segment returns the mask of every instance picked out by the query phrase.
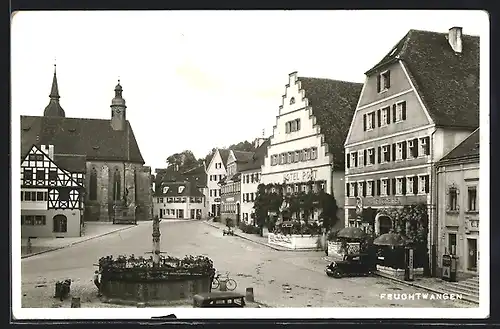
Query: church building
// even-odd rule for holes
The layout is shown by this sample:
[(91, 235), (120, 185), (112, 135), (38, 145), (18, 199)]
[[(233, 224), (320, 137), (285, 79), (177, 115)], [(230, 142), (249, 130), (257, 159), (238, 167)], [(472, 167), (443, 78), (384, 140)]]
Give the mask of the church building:
[(115, 96), (111, 102), (110, 119), (69, 118), (61, 106), (56, 71), (54, 71), (52, 86), (49, 103), (45, 109), (42, 116), (21, 116), (21, 154), (26, 155), (33, 146), (50, 145), (54, 147), (54, 157), (77, 158), (85, 157), (84, 202), (84, 221), (112, 221), (115, 206), (125, 204), (135, 212), (137, 220), (146, 220), (152, 218), (151, 167), (146, 166), (133, 132), (130, 122), (126, 118), (127, 109), (125, 100), (122, 96), (123, 90), (119, 80), (115, 88)]

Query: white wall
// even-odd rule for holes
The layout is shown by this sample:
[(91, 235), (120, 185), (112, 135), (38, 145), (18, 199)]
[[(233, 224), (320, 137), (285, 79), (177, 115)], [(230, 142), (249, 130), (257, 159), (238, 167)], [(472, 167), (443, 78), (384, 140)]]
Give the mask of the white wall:
[[(226, 168), (225, 168), (219, 151), (217, 150), (212, 160), (208, 165), (207, 170), (207, 188), (208, 190), (206, 195), (207, 197), (207, 206), (208, 212), (212, 212), (212, 205), (215, 204), (220, 205), (220, 201), (216, 202), (215, 199), (220, 199), (220, 188), (218, 184), (219, 180), (219, 177), (223, 177), (226, 176)], [(211, 181), (210, 179), (211, 175), (216, 175), (218, 181)], [(217, 191), (217, 196), (214, 195), (214, 192), (212, 192), (212, 196), (210, 196), (210, 191), (214, 191), (213, 190)], [(216, 164), (220, 164), (220, 168), (216, 168)]]
[(242, 172), (241, 173), (241, 214), (242, 221), (245, 217), (244, 213), (248, 214), (248, 218), (247, 223), (252, 223), (253, 219), (251, 218), (251, 214), (255, 212), (253, 208), (255, 202), (244, 201), (244, 195), (247, 193), (254, 193), (254, 201), (256, 196), (258, 186), (261, 182), (255, 180), (253, 184), (250, 177), (249, 182), (250, 183), (246, 183), (246, 176), (249, 175), (249, 176), (259, 174), (260, 178), (260, 169), (256, 169)]
[[(43, 210), (21, 209), (21, 215), (43, 215), (46, 217), (46, 221), (45, 225), (21, 225), (21, 234), (23, 238), (34, 237), (79, 237), (81, 224), (82, 211), (78, 209), (70, 210)], [(57, 215), (64, 215), (67, 219), (67, 232), (53, 232), (54, 225), (53, 224), (53, 218)]]

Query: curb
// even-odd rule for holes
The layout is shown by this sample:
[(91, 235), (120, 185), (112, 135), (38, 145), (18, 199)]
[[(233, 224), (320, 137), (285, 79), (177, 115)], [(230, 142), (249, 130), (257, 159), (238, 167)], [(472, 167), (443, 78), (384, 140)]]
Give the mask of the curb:
[(107, 232), (102, 234), (89, 237), (88, 238), (65, 245), (48, 249), (33, 253), (21, 256), (21, 259), (23, 259), (38, 255), (45, 253), (62, 249), (88, 241), (94, 239), (108, 235), (122, 231), (128, 229), (135, 227), (137, 226), (135, 225), (131, 226), (129, 226), (117, 229), (113, 231)]
[[(245, 240), (261, 245), (267, 247), (276, 251), (285, 252), (307, 252), (320, 251), (322, 250), (310, 249), (290, 249), (280, 248), (269, 245), (269, 244), (254, 240), (235, 232), (234, 235)], [(206, 221), (203, 222), (206, 223), (206, 224), (217, 229), (222, 230), (222, 228)]]
[[(409, 281), (405, 281), (377, 271), (373, 273), (380, 277), (381, 277), (397, 282), (401, 284), (418, 288), (426, 290), (434, 293), (443, 294), (448, 293), (440, 289), (432, 288)], [(462, 296), (461, 300), (466, 301), (470, 303), (478, 304), (480, 303), (476, 301), (467, 297), (468, 296)]]

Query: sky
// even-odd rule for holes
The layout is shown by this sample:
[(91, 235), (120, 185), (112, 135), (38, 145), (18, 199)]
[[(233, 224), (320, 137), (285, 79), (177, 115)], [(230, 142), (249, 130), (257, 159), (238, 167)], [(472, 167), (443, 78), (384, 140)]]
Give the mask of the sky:
[(48, 11), (18, 12), (12, 17), (11, 38), (12, 119), (17, 121), (20, 115), (41, 115), (48, 102), (54, 67), (56, 62), (61, 106), (68, 117), (77, 117), (109, 119), (111, 114), (110, 106), (115, 86), (120, 78), (127, 107), (127, 118), (131, 123), (144, 159), (153, 169), (166, 167), (166, 158), (173, 153), (191, 150), (197, 158), (203, 157), (214, 147), (226, 147), (244, 140), (252, 141), (257, 137), (271, 135), (289, 73), (296, 72), (301, 76), (326, 78), (364, 83), (364, 72), (379, 61), (412, 28), (446, 33), (451, 26), (462, 26), (464, 34), (480, 35), (488, 21), (486, 12), (476, 11), (282, 11)]

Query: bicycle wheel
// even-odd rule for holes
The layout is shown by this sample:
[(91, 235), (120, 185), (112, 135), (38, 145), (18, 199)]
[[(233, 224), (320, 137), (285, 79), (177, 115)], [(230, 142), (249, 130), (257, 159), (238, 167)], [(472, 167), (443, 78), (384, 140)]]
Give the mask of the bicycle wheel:
[(230, 291), (232, 291), (236, 289), (237, 285), (236, 281), (233, 279), (229, 279), (226, 284), (227, 289)]
[(219, 280), (216, 278), (214, 278), (211, 284), (211, 288), (214, 289), (218, 289), (220, 284)]

